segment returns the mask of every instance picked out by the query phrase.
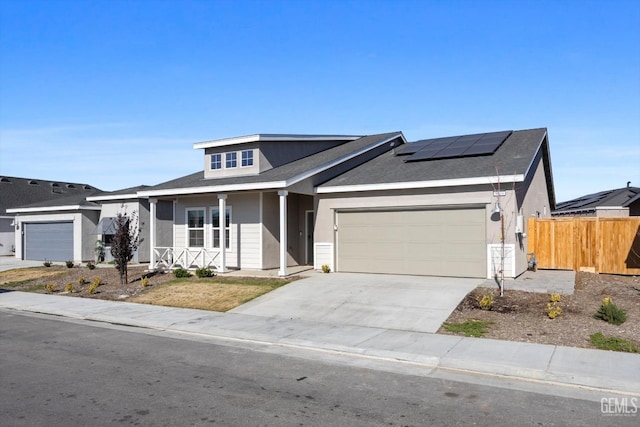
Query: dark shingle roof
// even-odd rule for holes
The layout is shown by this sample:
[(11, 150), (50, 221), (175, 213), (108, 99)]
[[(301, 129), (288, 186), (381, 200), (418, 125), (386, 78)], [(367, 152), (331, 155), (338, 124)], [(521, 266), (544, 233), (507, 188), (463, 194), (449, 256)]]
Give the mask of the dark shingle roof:
[(563, 202), (557, 204), (555, 212), (575, 212), (579, 211), (584, 212), (589, 211), (593, 211), (598, 207), (627, 207), (636, 200), (640, 195), (640, 187), (624, 187), (619, 189), (608, 190), (586, 195), (578, 198)]
[(422, 181), (431, 181), (483, 177), (494, 177), (498, 173), (502, 175), (517, 175), (526, 173), (534, 158), (546, 134), (546, 128), (528, 130), (514, 131), (497, 150), (493, 155), (440, 159), (411, 162), (405, 162), (407, 156), (396, 156), (390, 151), (379, 156), (324, 183), (321, 187), (353, 185), (382, 184)]
[(396, 136), (400, 137), (402, 132), (389, 133), (367, 136), (337, 146), (266, 171), (259, 174), (210, 179), (204, 179), (204, 171), (198, 172), (146, 188), (145, 191), (167, 190), (189, 188), (243, 184), (254, 184), (280, 181), (284, 181), (348, 155), (372, 145)]
[(59, 206), (72, 205), (87, 205), (85, 198), (100, 191), (96, 188), (87, 184), (52, 181), (36, 179), (13, 177), (0, 177), (0, 215), (7, 215), (6, 210), (14, 208), (23, 207)]
[(136, 195), (138, 191), (142, 191), (151, 188), (147, 185), (140, 185), (138, 186), (130, 187), (123, 189), (111, 191), (104, 191), (95, 193), (91, 197), (99, 198), (102, 197), (121, 196), (125, 196)]

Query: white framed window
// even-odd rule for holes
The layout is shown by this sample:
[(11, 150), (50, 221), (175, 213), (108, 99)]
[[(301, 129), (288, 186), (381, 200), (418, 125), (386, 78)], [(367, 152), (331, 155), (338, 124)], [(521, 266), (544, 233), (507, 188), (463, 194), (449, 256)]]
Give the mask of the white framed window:
[(211, 161), (210, 166), (212, 171), (213, 170), (222, 169), (222, 156), (220, 153), (216, 153), (211, 155)]
[(237, 166), (237, 152), (229, 152), (225, 154), (225, 167), (228, 168), (236, 168)]
[(248, 167), (253, 166), (253, 150), (243, 150), (241, 153), (241, 166), (244, 167)]
[[(211, 210), (212, 238), (212, 244), (213, 248), (220, 248), (220, 212), (218, 207), (212, 207)], [(231, 244), (231, 206), (227, 206), (225, 216), (225, 248), (230, 250)]]
[(205, 215), (205, 208), (188, 208), (186, 211), (186, 231), (187, 247), (204, 247), (205, 241), (204, 243), (205, 229), (204, 225)]

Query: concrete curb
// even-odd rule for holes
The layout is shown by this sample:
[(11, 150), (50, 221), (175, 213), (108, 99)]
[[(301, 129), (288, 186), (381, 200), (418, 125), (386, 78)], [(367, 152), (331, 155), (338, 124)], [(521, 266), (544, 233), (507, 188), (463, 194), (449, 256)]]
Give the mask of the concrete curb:
[(2, 292), (0, 296), (0, 308), (145, 328), (152, 330), (199, 335), (215, 339), (242, 341), (255, 346), (290, 348), (407, 364), (432, 370), (440, 369), (496, 376), (512, 379), (575, 387), (640, 397), (640, 355), (587, 349), (435, 334), (323, 323), (299, 320), (271, 318), (233, 313), (223, 313), (122, 302), (117, 302), (17, 292)]

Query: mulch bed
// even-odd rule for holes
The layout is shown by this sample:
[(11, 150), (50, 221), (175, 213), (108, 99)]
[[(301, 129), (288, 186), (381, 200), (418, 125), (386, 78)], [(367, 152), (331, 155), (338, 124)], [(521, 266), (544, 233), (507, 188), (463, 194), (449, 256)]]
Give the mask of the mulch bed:
[[(576, 276), (574, 295), (563, 295), (559, 304), (562, 310), (561, 316), (551, 320), (545, 312), (551, 295), (511, 290), (506, 290), (502, 298), (495, 289), (478, 288), (473, 291), (461, 302), (446, 322), (463, 322), (470, 319), (485, 321), (493, 323), (484, 337), (505, 340), (589, 348), (593, 348), (588, 337), (597, 332), (630, 340), (640, 346), (640, 277), (632, 276), (620, 276), (579, 272)], [(593, 317), (605, 296), (610, 296), (615, 304), (627, 311), (627, 321), (618, 327)], [(490, 311), (482, 310), (478, 301), (482, 296), (489, 294), (494, 295), (494, 305)], [(438, 332), (444, 334), (452, 334), (441, 328)]]

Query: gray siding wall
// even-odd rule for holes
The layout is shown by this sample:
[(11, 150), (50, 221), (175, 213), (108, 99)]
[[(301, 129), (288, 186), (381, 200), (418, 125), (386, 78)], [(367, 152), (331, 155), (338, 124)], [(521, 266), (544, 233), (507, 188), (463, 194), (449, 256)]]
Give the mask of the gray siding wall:
[(156, 246), (161, 247), (173, 247), (173, 226), (174, 220), (173, 215), (174, 203), (173, 201), (159, 200), (156, 205), (156, 219), (155, 223), (156, 231)]
[(150, 220), (149, 203), (148, 199), (140, 199), (138, 205), (139, 225), (141, 229), (140, 234), (140, 244), (137, 253), (137, 261), (141, 263), (148, 263), (150, 260)]
[(262, 264), (262, 268), (267, 269), (279, 268), (279, 195), (275, 192), (264, 192), (262, 195), (262, 239), (263, 245)]
[[(240, 193), (238, 194), (228, 194), (226, 202), (227, 207), (231, 209), (230, 240), (230, 248), (226, 253), (228, 266), (234, 268), (261, 269), (260, 220), (260, 198), (259, 193)], [(205, 247), (212, 248), (212, 235), (211, 210), (218, 207), (218, 200), (217, 195), (178, 198), (176, 204), (175, 227), (175, 247), (187, 247), (186, 209), (193, 208), (205, 208)]]

